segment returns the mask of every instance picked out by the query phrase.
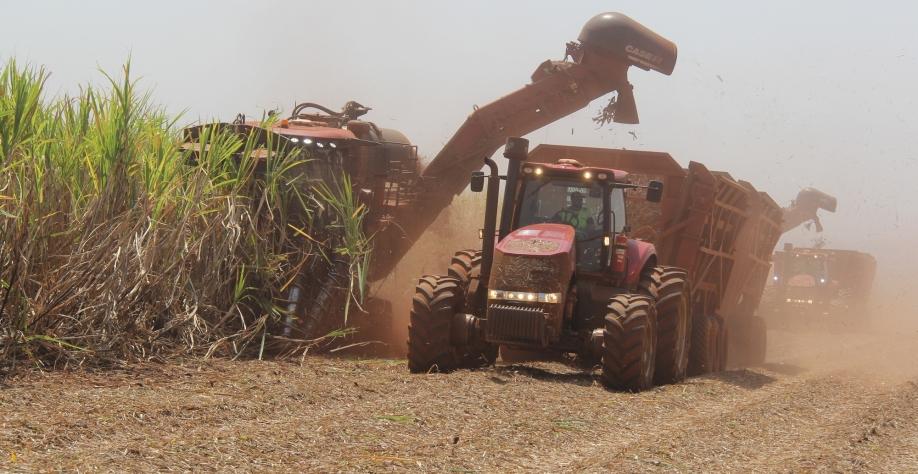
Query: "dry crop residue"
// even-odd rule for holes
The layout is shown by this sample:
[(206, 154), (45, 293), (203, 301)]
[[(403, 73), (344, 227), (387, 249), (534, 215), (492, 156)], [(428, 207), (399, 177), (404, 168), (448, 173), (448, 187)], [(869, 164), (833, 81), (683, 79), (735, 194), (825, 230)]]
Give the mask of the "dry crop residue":
[(137, 366), (121, 372), (32, 374), (6, 381), (0, 393), (0, 470), (225, 470), (230, 467), (248, 470), (377, 471), (381, 470), (444, 471), (676, 471), (915, 471), (918, 467), (918, 356), (911, 350), (918, 338), (911, 332), (891, 344), (889, 338), (871, 335), (818, 334), (816, 342), (803, 336), (774, 337), (772, 362), (762, 367), (702, 377), (636, 394), (609, 392), (598, 386), (597, 377), (555, 363), (535, 363), (448, 374), (409, 375), (403, 361), (308, 358), (304, 363), (222, 362)]

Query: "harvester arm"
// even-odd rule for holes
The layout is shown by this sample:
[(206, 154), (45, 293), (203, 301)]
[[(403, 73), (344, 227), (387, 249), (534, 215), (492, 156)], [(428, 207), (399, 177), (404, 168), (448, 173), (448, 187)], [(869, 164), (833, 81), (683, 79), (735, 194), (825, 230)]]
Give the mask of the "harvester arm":
[[(618, 92), (613, 121), (620, 123), (639, 123), (631, 85), (627, 77), (628, 67), (635, 65), (647, 70), (652, 69), (667, 75), (671, 74), (675, 64), (677, 46), (624, 15), (616, 13), (604, 13), (596, 16), (586, 23), (577, 42), (569, 43), (564, 61), (544, 61), (531, 76), (532, 83), (481, 108), (477, 108), (424, 170), (423, 176), (434, 179), (446, 176), (455, 177), (452, 173), (461, 171), (464, 177), (481, 168), (484, 158), (489, 157), (511, 136), (523, 136), (585, 107), (593, 100), (614, 91)], [(451, 194), (458, 194), (468, 185), (467, 180), (456, 180), (447, 185)]]
[(798, 194), (796, 199), (792, 202), (790, 206), (783, 209), (783, 220), (782, 231), (786, 233), (806, 222), (811, 221), (815, 224), (817, 233), (823, 230), (817, 211), (820, 209), (835, 213), (837, 205), (837, 200), (835, 197), (813, 188), (804, 188)]
[(675, 66), (676, 45), (624, 15), (617, 13), (605, 13), (594, 17), (586, 23), (576, 43), (569, 43), (564, 61), (544, 61), (532, 75), (531, 83), (514, 92), (475, 110), (431, 162), (422, 170), (416, 203), (398, 214), (398, 236), (380, 236), (389, 252), (382, 255), (378, 251), (373, 273), (386, 273), (451, 202), (454, 196), (459, 194), (468, 186), (471, 173), (481, 169), (485, 158), (489, 158), (510, 136), (523, 136), (585, 107), (593, 100), (614, 91), (619, 92), (613, 103), (612, 120), (621, 123), (638, 123), (638, 117), (627, 73), (631, 65), (669, 75)]

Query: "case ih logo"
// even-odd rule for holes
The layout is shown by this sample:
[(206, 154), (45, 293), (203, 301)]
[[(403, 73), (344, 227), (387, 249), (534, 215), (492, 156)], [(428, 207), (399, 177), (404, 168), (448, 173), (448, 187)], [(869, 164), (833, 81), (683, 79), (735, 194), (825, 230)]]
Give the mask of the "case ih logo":
[(625, 48), (626, 53), (628, 53), (630, 58), (636, 61), (644, 63), (653, 66), (658, 66), (663, 62), (663, 58), (648, 51), (636, 47), (632, 45), (627, 45)]

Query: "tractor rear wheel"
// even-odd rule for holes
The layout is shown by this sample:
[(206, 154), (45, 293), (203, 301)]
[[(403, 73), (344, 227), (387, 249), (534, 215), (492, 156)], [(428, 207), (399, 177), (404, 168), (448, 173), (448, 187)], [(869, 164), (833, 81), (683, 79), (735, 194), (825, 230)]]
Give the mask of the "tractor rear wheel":
[(700, 375), (718, 370), (720, 355), (720, 336), (721, 330), (718, 318), (712, 315), (696, 314), (693, 319), (691, 347), (689, 361), (689, 375)]
[(650, 297), (634, 294), (625, 294), (613, 297), (608, 306), (609, 311), (605, 318), (605, 326), (603, 336), (603, 381), (606, 386), (617, 390), (640, 391), (653, 386), (656, 349), (656, 316), (654, 304)]
[(657, 266), (643, 276), (640, 283), (641, 292), (654, 297), (656, 302), (657, 342), (655, 380), (656, 384), (677, 383), (684, 380), (687, 371), (692, 331), (692, 325), (687, 272), (677, 267)]

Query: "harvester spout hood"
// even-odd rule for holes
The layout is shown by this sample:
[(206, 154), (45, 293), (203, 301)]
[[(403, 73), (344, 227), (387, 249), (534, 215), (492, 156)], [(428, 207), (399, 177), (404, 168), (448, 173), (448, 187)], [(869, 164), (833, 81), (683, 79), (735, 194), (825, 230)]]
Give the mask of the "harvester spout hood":
[(612, 122), (626, 124), (638, 124), (639, 120), (633, 89), (627, 78), (627, 71), (630, 66), (636, 66), (645, 70), (653, 70), (669, 76), (674, 70), (677, 54), (677, 49), (675, 44), (623, 14), (615, 12), (608, 12), (594, 16), (584, 26), (578, 38), (579, 42), (568, 44), (568, 53), (576, 61), (612, 84), (617, 94), (599, 116), (595, 120), (601, 124)]
[(670, 76), (674, 69), (677, 56), (677, 49), (675, 44), (627, 16), (616, 12), (608, 12), (596, 15), (585, 24), (578, 38), (584, 51), (584, 56), (581, 62), (588, 63), (594, 55), (615, 57), (619, 60), (646, 70), (653, 70)]
[(801, 190), (791, 205), (783, 210), (783, 231), (787, 232), (808, 221), (814, 222), (817, 232), (822, 232), (822, 226), (818, 214), (819, 209), (834, 213), (837, 208), (837, 199), (833, 196), (816, 189), (807, 187)]

